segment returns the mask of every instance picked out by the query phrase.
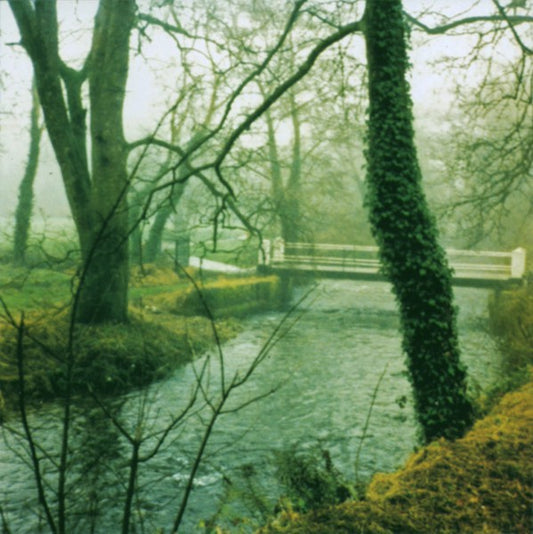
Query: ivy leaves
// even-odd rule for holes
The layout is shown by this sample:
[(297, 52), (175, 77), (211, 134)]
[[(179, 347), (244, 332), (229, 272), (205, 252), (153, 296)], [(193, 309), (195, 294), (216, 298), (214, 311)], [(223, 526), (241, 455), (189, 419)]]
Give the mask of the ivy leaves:
[(407, 357), (407, 365), (414, 391), (415, 405), (424, 440), (427, 442), (439, 437), (455, 438), (462, 435), (473, 421), (473, 410), (466, 393), (466, 371), (460, 363), (456, 319), (451, 282), (451, 273), (443, 250), (438, 243), (437, 228), (426, 202), (417, 158), (412, 121), (412, 106), (406, 76), (408, 60), (401, 0), (368, 0), (365, 15), (370, 99), (366, 158), (367, 162), (368, 205), (373, 232), (379, 245), (384, 271), (392, 283), (400, 309), (403, 335), (403, 347)]

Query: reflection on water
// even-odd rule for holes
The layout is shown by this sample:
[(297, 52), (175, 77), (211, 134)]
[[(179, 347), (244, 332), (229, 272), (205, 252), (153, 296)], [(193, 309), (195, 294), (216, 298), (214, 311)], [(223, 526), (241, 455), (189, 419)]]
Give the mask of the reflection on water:
[[(252, 471), (264, 497), (274, 502), (279, 493), (272, 464), (272, 451), (297, 443), (298, 448), (312, 450), (318, 444), (329, 451), (336, 467), (353, 480), (355, 457), (376, 384), (386, 368), (375, 402), (370, 425), (361, 450), (359, 475), (366, 478), (378, 470), (394, 470), (416, 444), (416, 431), (410, 397), (410, 387), (406, 377), (394, 301), (387, 284), (362, 284), (346, 281), (327, 281), (320, 285), (313, 301), (291, 331), (275, 345), (269, 357), (243, 387), (235, 391), (227, 406), (229, 412), (218, 421), (195, 481), (183, 532), (196, 532), (199, 521), (215, 514), (220, 497), (243, 469)], [(72, 532), (115, 532), (120, 521), (127, 474), (128, 443), (97, 405), (76, 408), (68, 486)], [(140, 465), (135, 521), (149, 532), (173, 522), (210, 409), (204, 399), (219, 390), (217, 357), (212, 357), (206, 374), (208, 378), (193, 412), (169, 435), (155, 457)], [(110, 408), (130, 435), (142, 431), (147, 438), (140, 451), (148, 455), (162, 435), (162, 431), (187, 403), (203, 360), (178, 370), (170, 379), (125, 397)], [(15, 533), (38, 532), (40, 522), (32, 476), (22, 459), (28, 454), (20, 440), (9, 434), (0, 452), (0, 501)], [(468, 366), (472, 382), (482, 388), (498, 376), (499, 360), (494, 344), (485, 330), (487, 292), (483, 290), (457, 289), (463, 357)], [(245, 370), (281, 319), (279, 313), (265, 313), (247, 320), (245, 331), (224, 347), (226, 377)], [(60, 432), (59, 409), (52, 407), (33, 415), (39, 441), (48, 450), (57, 450)], [(52, 455), (43, 463), (49, 483), (53, 483), (53, 462), (58, 460)], [(236, 412), (231, 410), (275, 389), (271, 395)]]

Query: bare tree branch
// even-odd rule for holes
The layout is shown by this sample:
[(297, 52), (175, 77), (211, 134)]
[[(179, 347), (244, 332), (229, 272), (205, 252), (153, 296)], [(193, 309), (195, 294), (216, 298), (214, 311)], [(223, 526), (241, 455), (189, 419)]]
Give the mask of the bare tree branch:
[(533, 49), (525, 45), (515, 29), (515, 23), (512, 22), (511, 19), (505, 12), (498, 0), (493, 0), (493, 2), (497, 8), (501, 16), (505, 20), (514, 36), (517, 42), (524, 53), (529, 55), (533, 55)]
[(459, 19), (442, 25), (430, 27), (408, 13), (404, 11), (404, 15), (409, 22), (426, 33), (432, 35), (444, 34), (450, 30), (463, 26), (483, 22), (491, 22), (491, 23), (504, 21), (513, 26), (524, 23), (529, 23), (533, 22), (533, 16), (521, 15), (506, 16), (498, 15), (472, 16)]

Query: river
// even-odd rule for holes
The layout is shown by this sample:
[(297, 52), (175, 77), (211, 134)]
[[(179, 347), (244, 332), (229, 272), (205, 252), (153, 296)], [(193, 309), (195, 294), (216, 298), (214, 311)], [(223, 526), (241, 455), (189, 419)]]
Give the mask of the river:
[[(230, 499), (224, 516), (255, 515), (259, 523), (262, 503), (271, 508), (283, 490), (275, 477), (274, 452), (284, 449), (312, 452), (328, 451), (337, 469), (354, 482), (356, 453), (361, 443), (357, 475), (364, 480), (377, 471), (394, 471), (417, 444), (409, 384), (405, 374), (395, 303), (388, 284), (330, 280), (322, 282), (303, 306), (301, 316), (274, 347), (249, 380), (230, 397), (226, 406), (229, 412), (218, 419), (198, 473), (180, 533), (202, 532), (200, 521), (209, 519), (219, 508), (223, 494)], [(168, 532), (174, 520), (192, 462), (210, 412), (204, 399), (215, 399), (220, 389), (220, 356), (214, 353), (176, 371), (169, 379), (123, 397), (110, 407), (123, 427), (133, 434), (137, 431), (149, 436), (141, 448), (141, 454), (149, 452), (169, 422), (186, 406), (203, 363), (208, 357), (203, 388), (193, 409), (169, 435), (155, 456), (140, 466), (137, 500), (134, 504), (135, 532)], [(119, 533), (129, 444), (98, 406), (76, 405), (72, 436), (72, 463), (69, 473), (70, 533)], [(0, 504), (13, 533), (48, 532), (39, 518), (34, 480), (27, 466), (27, 447), (14, 434), (4, 431), (4, 440), (0, 442)], [(500, 356), (487, 331), (487, 290), (457, 288), (456, 293), (463, 360), (468, 365), (470, 382), (475, 389), (484, 388), (500, 375)], [(246, 319), (243, 332), (223, 347), (226, 386), (238, 371), (241, 377), (283, 317), (279, 312), (268, 312)], [(57, 452), (60, 434), (59, 407), (51, 405), (30, 416), (40, 448)], [(41, 461), (47, 481), (55, 485), (55, 472), (51, 463), (56, 452), (49, 452), (51, 459)], [(248, 531), (243, 523), (234, 531)], [(370, 412), (368, 431), (362, 434)], [(253, 489), (253, 499), (244, 488)], [(249, 404), (251, 398), (265, 397)]]

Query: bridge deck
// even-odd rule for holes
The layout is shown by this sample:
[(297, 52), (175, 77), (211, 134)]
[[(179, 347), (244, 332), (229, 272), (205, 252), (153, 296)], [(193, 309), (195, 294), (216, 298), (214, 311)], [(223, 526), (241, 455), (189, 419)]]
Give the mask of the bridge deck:
[[(377, 247), (323, 244), (295, 243), (286, 243), (279, 239), (267, 243), (264, 266), (265, 270), (295, 275), (311, 275), (320, 277), (343, 278), (366, 280), (386, 280), (382, 274)], [(475, 251), (448, 249), (447, 253), (450, 264), (454, 272), (453, 285), (475, 287), (494, 287), (521, 282), (525, 272), (525, 249), (517, 249), (511, 252)]]

